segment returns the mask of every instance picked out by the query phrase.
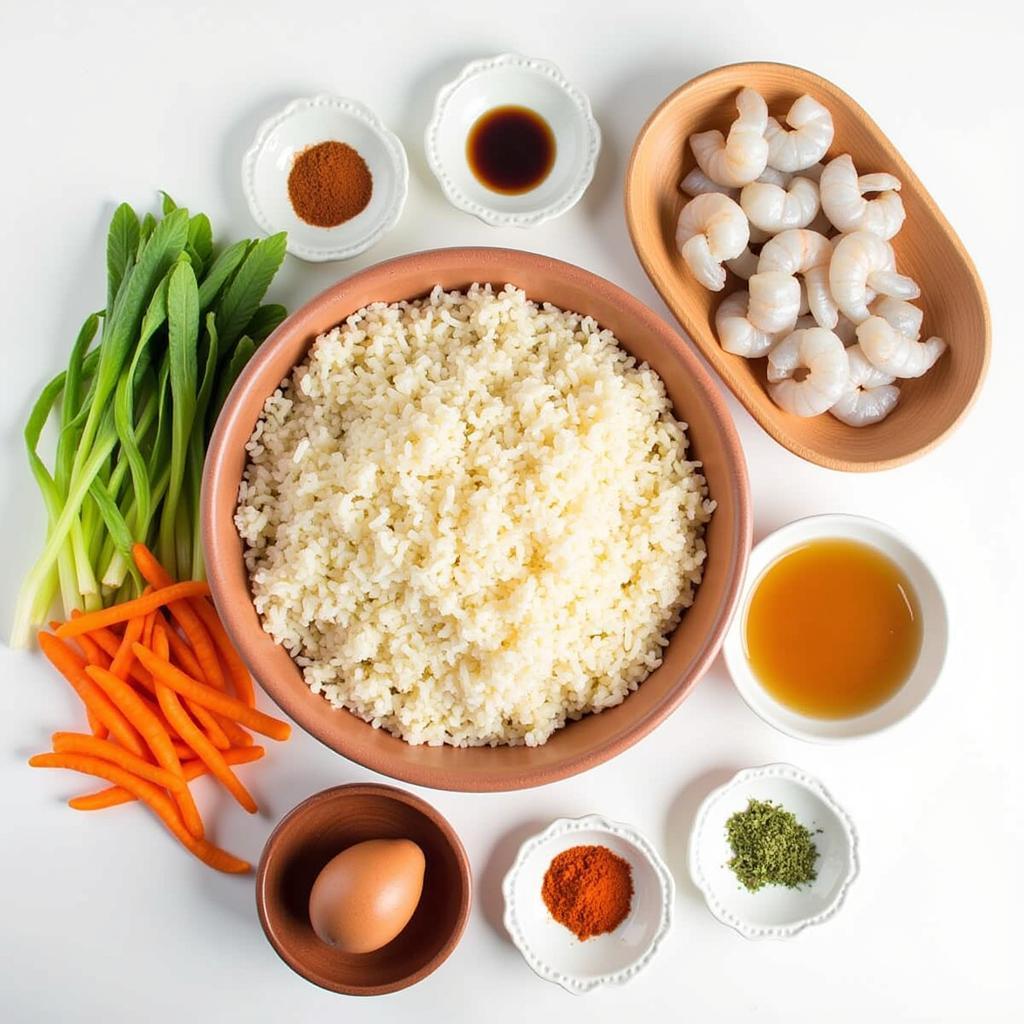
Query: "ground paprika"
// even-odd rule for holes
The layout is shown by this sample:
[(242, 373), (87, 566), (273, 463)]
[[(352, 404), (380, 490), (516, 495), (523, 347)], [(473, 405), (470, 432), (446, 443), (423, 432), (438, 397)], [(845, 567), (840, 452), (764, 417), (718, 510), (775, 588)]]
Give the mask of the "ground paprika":
[(613, 931), (629, 913), (633, 893), (632, 870), (628, 862), (605, 847), (598, 845), (581, 845), (565, 850), (553, 859), (545, 875), (542, 887), (542, 898), (554, 918), (582, 940)]
[(325, 141), (302, 150), (295, 156), (288, 180), (288, 193), (294, 211), (301, 219), (314, 226), (332, 227), (345, 222), (358, 214), (369, 204), (372, 193), (372, 175), (363, 157), (352, 146), (336, 141)]

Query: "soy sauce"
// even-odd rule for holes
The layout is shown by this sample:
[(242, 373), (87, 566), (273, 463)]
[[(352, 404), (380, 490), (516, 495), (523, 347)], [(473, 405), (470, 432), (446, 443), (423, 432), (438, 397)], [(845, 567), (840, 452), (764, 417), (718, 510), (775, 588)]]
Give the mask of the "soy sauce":
[(534, 111), (521, 106), (508, 105), (491, 109), (479, 117), (470, 130), (467, 141), (467, 159), (476, 178), (489, 190), (508, 195), (523, 194), (538, 186), (548, 176), (554, 163), (556, 148), (554, 135), (548, 123)]

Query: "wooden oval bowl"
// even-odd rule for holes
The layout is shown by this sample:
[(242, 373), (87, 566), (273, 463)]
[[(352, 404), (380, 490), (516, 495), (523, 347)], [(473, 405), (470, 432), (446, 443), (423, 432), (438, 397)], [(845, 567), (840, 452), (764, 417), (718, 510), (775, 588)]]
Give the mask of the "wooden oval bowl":
[[(256, 901), (260, 922), (275, 951), (297, 974), (328, 990), (351, 995), (380, 995), (413, 985), (440, 967), (458, 944), (468, 919), (472, 889), (470, 865), (461, 841), (445, 818), (421, 798), (391, 786), (353, 783), (325, 790), (301, 802), (282, 819), (266, 842), (257, 870)], [(309, 918), (308, 903), (313, 884), (325, 864), (344, 849), (368, 839), (409, 839), (421, 846), (426, 862), (422, 896), (412, 918), (399, 935), (382, 948), (367, 954), (346, 954), (326, 944), (315, 935)]]
[[(332, 749), (376, 771), (421, 786), (464, 791), (512, 790), (544, 784), (579, 773), (621, 752), (647, 734), (676, 708), (715, 659), (737, 601), (752, 537), (746, 464), (730, 413), (715, 383), (679, 334), (636, 299), (608, 281), (572, 265), (540, 255), (499, 248), (452, 248), (412, 254), (376, 265), (334, 285), (287, 319), (256, 353), (234, 387), (217, 422), (206, 457), (201, 504), (204, 548), (212, 595), (232, 640), (265, 690), (294, 721)], [(719, 503), (706, 534), (708, 556), (701, 585), (666, 647), (662, 665), (620, 705), (566, 725), (541, 746), (452, 748), (409, 744), (312, 694), (286, 650), (263, 631), (251, 599), (240, 539), (233, 521), (248, 440), (265, 401), (306, 354), (313, 339), (372, 301), (390, 302), (423, 296), (435, 285), (463, 289), (474, 282), (515, 283), (532, 298), (586, 314), (613, 331), (624, 348), (659, 372), (677, 414), (689, 424), (690, 456), (702, 461), (711, 495)]]
[[(796, 455), (827, 468), (846, 471), (874, 471), (904, 464), (934, 447), (958, 425), (976, 397), (984, 377), (990, 350), (990, 319), (985, 295), (974, 265), (951, 226), (899, 152), (860, 106), (830, 81), (798, 67), (772, 63), (742, 63), (719, 68), (691, 80), (668, 97), (650, 117), (637, 138), (626, 176), (625, 203), (629, 230), (637, 255), (656, 289), (708, 361), (763, 429)], [(900, 179), (907, 218), (894, 243), (899, 270), (920, 283), (925, 336), (940, 335), (950, 348), (923, 378), (901, 381), (901, 400), (895, 411), (880, 424), (852, 429), (828, 414), (806, 419), (786, 414), (770, 399), (765, 386), (765, 360), (748, 360), (721, 350), (714, 327), (714, 312), (721, 297), (744, 284), (732, 274), (724, 292), (712, 293), (695, 282), (673, 242), (677, 219), (686, 199), (677, 184), (696, 163), (686, 141), (691, 133), (715, 128), (726, 130), (736, 116), (735, 95), (746, 85), (763, 94), (773, 115), (781, 117), (797, 97), (807, 92), (831, 110), (836, 136), (828, 157), (850, 152), (859, 173), (890, 171)]]

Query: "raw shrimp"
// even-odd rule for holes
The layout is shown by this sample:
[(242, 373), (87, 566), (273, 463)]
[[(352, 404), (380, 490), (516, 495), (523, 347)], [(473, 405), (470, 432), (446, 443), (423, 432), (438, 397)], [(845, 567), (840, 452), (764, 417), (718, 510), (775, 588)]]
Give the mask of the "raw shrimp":
[(813, 221), (820, 209), (818, 187), (811, 179), (795, 174), (785, 186), (758, 181), (745, 185), (740, 195), (740, 204), (752, 224), (765, 231), (774, 233), (789, 229), (805, 227)]
[(898, 332), (916, 342), (920, 339), (924, 313), (921, 309), (909, 302), (887, 296), (883, 296), (873, 303), (869, 302), (869, 306), (873, 315), (883, 317)]
[[(900, 180), (889, 174), (871, 174), (858, 177), (852, 158), (846, 153), (829, 162), (822, 174), (820, 182), (820, 200), (822, 209), (833, 225), (843, 232), (866, 230), (887, 240), (898, 234), (905, 218), (905, 210), (898, 192), (901, 187)], [(863, 197), (870, 192), (880, 193), (876, 198), (869, 200)]]
[(838, 237), (835, 243), (828, 275), (829, 286), (832, 298), (841, 312), (856, 324), (860, 324), (871, 315), (868, 305), (869, 289), (884, 295), (907, 299), (916, 297), (921, 293), (918, 285), (911, 279), (895, 272), (895, 258), (891, 245), (876, 235), (866, 231), (858, 231)]
[(679, 187), (682, 192), (692, 197), (703, 194), (714, 193), (719, 193), (734, 199), (738, 198), (739, 192), (737, 188), (720, 185), (706, 176), (699, 167), (694, 167), (681, 181)]
[(871, 316), (857, 326), (857, 336), (860, 347), (867, 359), (879, 370), (894, 377), (905, 378), (919, 378), (931, 368), (947, 348), (945, 341), (935, 336), (921, 342), (900, 333), (883, 316)]
[(822, 104), (805, 94), (796, 100), (790, 108), (784, 120), (793, 131), (786, 131), (775, 118), (768, 118), (765, 134), (769, 149), (768, 166), (785, 172), (794, 172), (807, 168), (821, 160), (825, 155), (834, 138), (834, 127), (831, 114)]
[(821, 234), (807, 229), (790, 229), (781, 232), (768, 241), (762, 249), (757, 272), (779, 271), (792, 275), (801, 274), (806, 286), (809, 309), (819, 325), (829, 330), (833, 328), (837, 321), (838, 312), (829, 290), (828, 272), (833, 253), (832, 243)]
[(770, 334), (776, 334), (792, 330), (799, 314), (800, 298), (800, 286), (796, 278), (791, 275), (777, 271), (759, 272), (750, 277), (748, 283), (749, 295), (748, 318), (754, 326)]
[(895, 408), (899, 398), (899, 388), (893, 382), (894, 378), (877, 369), (865, 357), (858, 344), (846, 349), (849, 362), (849, 376), (848, 389), (829, 410), (833, 416), (849, 426), (860, 427), (880, 422)]
[(726, 139), (718, 129), (690, 135), (690, 145), (701, 171), (715, 183), (732, 187), (740, 187), (756, 179), (765, 169), (768, 157), (768, 143), (764, 136), (768, 121), (767, 106), (763, 98), (756, 90), (745, 88), (740, 90), (736, 100), (739, 117), (733, 123)]
[(719, 291), (725, 286), (726, 270), (722, 265), (723, 261), (736, 258), (746, 249), (749, 238), (749, 226), (746, 216), (736, 202), (722, 194), (708, 193), (692, 198), (680, 212), (676, 233), (676, 243), (684, 259), (699, 282), (711, 291)]
[(757, 268), (759, 256), (753, 253), (748, 246), (739, 256), (733, 259), (726, 261), (726, 267), (738, 277), (746, 281), (757, 272)]
[(715, 317), (716, 328), (721, 346), (726, 352), (752, 359), (762, 357), (768, 354), (779, 339), (780, 335), (768, 333), (754, 326), (747, 317), (749, 300), (749, 294), (745, 289), (732, 293), (724, 298), (719, 305)]
[(837, 335), (846, 347), (848, 348), (856, 343), (856, 325), (845, 316), (839, 315), (837, 325), (833, 328), (833, 332)]
[[(798, 416), (809, 417), (825, 412), (839, 400), (847, 389), (850, 372), (846, 350), (835, 333), (820, 327), (795, 331), (775, 346), (768, 357), (768, 370), (769, 392), (774, 401), (785, 411)], [(808, 370), (806, 376), (798, 382), (794, 375), (801, 368)]]

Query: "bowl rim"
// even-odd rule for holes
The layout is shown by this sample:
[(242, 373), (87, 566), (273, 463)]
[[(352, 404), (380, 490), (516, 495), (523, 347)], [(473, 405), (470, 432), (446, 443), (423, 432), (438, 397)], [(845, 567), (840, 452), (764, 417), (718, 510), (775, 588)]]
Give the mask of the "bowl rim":
[[(499, 267), (513, 260), (524, 268), (605, 292), (628, 319), (657, 336), (674, 359), (683, 363), (711, 411), (719, 437), (728, 456), (722, 472), (734, 482), (735, 541), (728, 555), (737, 565), (721, 597), (715, 623), (688, 672), (689, 686), (676, 685), (666, 698), (600, 748), (580, 751), (553, 765), (526, 768), (516, 773), (494, 769), (475, 772), (470, 779), (448, 769), (425, 768), (373, 751), (360, 751), (358, 756), (338, 748), (317, 734), (317, 706), (307, 699), (309, 691), (283, 685), (277, 678), (257, 680), (266, 693), (295, 723), (326, 746), (376, 772), (405, 783), (436, 789), (466, 792), (488, 792), (524, 789), (565, 779), (614, 758), (643, 738), (674, 712), (716, 659), (742, 594), (744, 572), (752, 541), (752, 510), (746, 461), (739, 435), (723, 393), (686, 340), (669, 323), (622, 287), (576, 265), (541, 254), (504, 247), (469, 246), (425, 250), (388, 259), (341, 279), (295, 310), (259, 348), (237, 379), (222, 408), (210, 438), (203, 473), (201, 497), (201, 531), (212, 596), (232, 643), (250, 666), (259, 663), (250, 650), (250, 630), (230, 598), (234, 590), (224, 589), (217, 566), (226, 557), (215, 530), (215, 497), (222, 489), (222, 465), (227, 457), (228, 437), (238, 416), (238, 397), (272, 356), (276, 343), (299, 324), (314, 318), (321, 306), (332, 303), (338, 294), (361, 285), (367, 278), (394, 277), (409, 266), (450, 268), (453, 263), (473, 268), (467, 277), (488, 282)], [(246, 603), (251, 608), (252, 598), (246, 588)]]
[[(396, 787), (378, 783), (350, 783), (327, 788), (311, 795), (293, 807), (279, 820), (265, 842), (258, 862), (255, 880), (255, 900), (260, 924), (267, 939), (281, 960), (301, 977), (324, 989), (346, 995), (365, 996), (382, 995), (412, 986), (427, 977), (446, 961), (459, 943), (467, 925), (472, 901), (472, 870), (466, 851), (458, 835), (445, 817), (423, 798)], [(280, 942), (268, 913), (265, 888), (267, 872), (284, 832), (320, 804), (341, 801), (352, 796), (368, 796), (402, 803), (421, 813), (439, 830), (454, 853), (459, 867), (460, 886), (459, 909), (454, 929), (438, 952), (415, 972), (387, 984), (359, 986), (339, 984), (309, 968)]]
[[(558, 985), (574, 995), (581, 995), (606, 985), (624, 985), (648, 966), (671, 931), (674, 921), (675, 883), (671, 872), (657, 850), (644, 835), (632, 826), (595, 813), (576, 818), (559, 818), (527, 839), (520, 845), (513, 863), (503, 878), (501, 889), (504, 903), (503, 924), (514, 944), (528, 965), (541, 979)], [(601, 832), (617, 836), (632, 845), (651, 867), (660, 884), (662, 899), (661, 915), (658, 928), (646, 948), (629, 964), (619, 970), (588, 978), (583, 978), (556, 970), (535, 952), (523, 933), (516, 910), (515, 883), (528, 855), (555, 838), (583, 831)]]
[[(687, 858), (690, 877), (703, 896), (709, 912), (722, 923), (732, 928), (748, 940), (791, 938), (808, 927), (824, 923), (836, 915), (844, 904), (850, 887), (859, 874), (858, 835), (850, 817), (818, 779), (794, 765), (784, 762), (776, 762), (740, 770), (726, 782), (712, 790), (701, 803), (695, 816), (688, 843)], [(791, 924), (770, 927), (752, 924), (729, 911), (718, 899), (700, 867), (700, 848), (705, 840), (705, 828), (710, 810), (726, 794), (751, 780), (761, 778), (780, 778), (800, 786), (814, 794), (833, 813), (840, 824), (850, 857), (850, 867), (842, 884), (833, 899), (825, 909)]]
[[(843, 513), (822, 513), (797, 518), (765, 535), (753, 548), (749, 557), (740, 600), (723, 642), (722, 653), (730, 678), (744, 702), (762, 721), (784, 734), (803, 741), (827, 745), (843, 744), (867, 739), (892, 729), (913, 716), (930, 697), (942, 676), (948, 654), (949, 636), (949, 608), (937, 574), (918, 551), (901, 533), (882, 521), (866, 516)], [(852, 540), (879, 550), (865, 534), (871, 532), (883, 534), (920, 566), (933, 586), (936, 602), (934, 623), (930, 628), (932, 649), (937, 659), (935, 670), (916, 702), (901, 715), (892, 720), (857, 733), (828, 735), (817, 732), (812, 726), (817, 720), (810, 716), (797, 716), (808, 723), (806, 727), (783, 719), (774, 713), (776, 707), (793, 714), (768, 695), (742, 652), (740, 636), (754, 592), (763, 575), (775, 562), (807, 540), (819, 537)], [(885, 702), (880, 707), (845, 720), (855, 722), (885, 707)], [(752, 693), (762, 694), (769, 698), (764, 702), (755, 702)], [(887, 558), (900, 564), (902, 560), (882, 552)], [(828, 528), (828, 532), (819, 534), (818, 527)], [(922, 654), (926, 642), (922, 639)]]
[[(749, 407), (737, 388), (714, 368), (716, 377), (723, 381), (758, 425), (776, 442), (802, 459), (828, 469), (846, 472), (876, 472), (902, 466), (933, 450), (960, 427), (978, 399), (987, 375), (991, 357), (992, 333), (991, 313), (984, 286), (975, 264), (965, 246), (937, 203), (911, 168), (907, 165), (924, 202), (937, 222), (944, 228), (964, 265), (977, 293), (984, 327), (981, 338), (982, 360), (976, 385), (961, 409), (947, 427), (916, 449), (893, 457), (860, 461), (835, 457), (794, 439), (772, 419)], [(663, 287), (663, 282), (641, 242), (639, 229), (635, 222), (636, 190), (636, 169), (643, 146), (669, 107), (682, 95), (690, 91), (707, 79), (740, 69), (784, 69), (840, 93), (859, 118), (895, 147), (867, 111), (843, 89), (822, 75), (801, 66), (779, 61), (739, 61), (711, 68), (685, 81), (661, 100), (642, 125), (633, 144), (624, 178), (623, 198), (627, 227), (633, 250), (646, 275), (687, 337), (691, 337), (690, 331), (677, 314)], [(693, 342), (703, 354), (704, 346), (698, 341)]]
[[(381, 141), (388, 155), (390, 171), (396, 185), (396, 194), (391, 204), (383, 210), (373, 228), (362, 238), (348, 244), (327, 244), (326, 237), (324, 246), (310, 246), (295, 241), (290, 230), (286, 240), (286, 251), (292, 255), (307, 262), (326, 262), (350, 259), (368, 250), (396, 225), (402, 214), (408, 194), (409, 172), (408, 159), (402, 142), (384, 123), (372, 109), (360, 100), (328, 93), (294, 99), (276, 113), (268, 117), (259, 125), (252, 143), (244, 155), (241, 164), (242, 186), (250, 214), (259, 227), (268, 235), (286, 229), (274, 223), (262, 207), (254, 180), (256, 164), (272, 134), (301, 111), (322, 107), (328, 107), (362, 123)], [(328, 232), (336, 229), (321, 229)]]
[[(424, 146), (427, 163), (449, 203), (456, 208), (472, 215), (491, 227), (513, 226), (523, 228), (535, 226), (560, 216), (578, 203), (592, 182), (602, 142), (601, 130), (594, 116), (588, 96), (568, 79), (557, 65), (547, 59), (528, 57), (515, 52), (505, 52), (494, 56), (475, 60), (466, 64), (455, 78), (444, 84), (436, 94), (430, 118), (424, 132)], [(464, 85), (500, 67), (513, 67), (526, 74), (540, 75), (550, 80), (569, 97), (586, 131), (589, 144), (581, 159), (574, 180), (560, 195), (542, 207), (525, 207), (515, 211), (503, 211), (477, 201), (464, 194), (450, 177), (437, 146), (437, 136), (452, 97)], [(521, 198), (526, 201), (531, 193), (525, 193)]]

